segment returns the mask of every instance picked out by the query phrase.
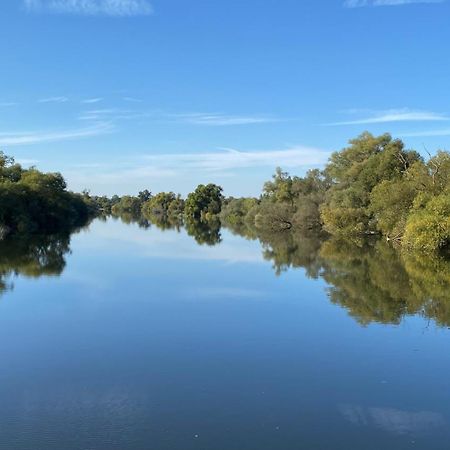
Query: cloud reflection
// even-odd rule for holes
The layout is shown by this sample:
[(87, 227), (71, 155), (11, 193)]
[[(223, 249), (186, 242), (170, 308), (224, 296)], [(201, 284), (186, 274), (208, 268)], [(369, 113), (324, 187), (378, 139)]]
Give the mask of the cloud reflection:
[(409, 411), (386, 407), (364, 407), (356, 405), (340, 405), (339, 410), (346, 420), (357, 426), (370, 426), (378, 428), (390, 433), (401, 435), (422, 433), (443, 427), (447, 424), (443, 415), (439, 413), (430, 411)]

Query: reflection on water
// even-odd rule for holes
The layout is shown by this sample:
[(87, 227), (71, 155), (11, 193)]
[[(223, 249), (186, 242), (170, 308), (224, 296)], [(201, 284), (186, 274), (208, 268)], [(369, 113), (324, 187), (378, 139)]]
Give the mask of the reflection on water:
[(42, 276), (59, 276), (63, 271), (66, 264), (65, 255), (70, 252), (70, 234), (61, 235), (37, 236), (17, 236), (4, 240), (0, 240), (0, 296), (4, 291), (12, 288), (12, 278), (19, 275), (30, 278), (36, 278)]
[(366, 408), (355, 405), (341, 405), (339, 409), (344, 417), (354, 425), (363, 426), (374, 426), (390, 433), (399, 434), (419, 434), (446, 426), (446, 422), (443, 415), (439, 413), (427, 411), (410, 411), (398, 410), (393, 408), (373, 407)]
[[(304, 268), (308, 277), (324, 279), (328, 283), (327, 293), (332, 302), (347, 309), (350, 315), (363, 325), (373, 322), (397, 324), (407, 315), (418, 314), (433, 320), (438, 324), (444, 326), (450, 326), (450, 260), (440, 256), (404, 253), (382, 240), (369, 239), (358, 241), (341, 240), (316, 234), (287, 232), (271, 233), (262, 233), (257, 236), (263, 248), (263, 258), (271, 262), (277, 276), (291, 268)], [(236, 233), (248, 238), (248, 230), (242, 231), (234, 229)]]
[[(233, 234), (249, 240), (260, 240), (263, 259), (271, 262), (274, 271), (277, 276), (290, 269), (303, 268), (308, 278), (325, 280), (328, 286), (326, 290), (330, 301), (344, 308), (363, 326), (375, 322), (389, 324), (399, 324), (406, 315), (420, 315), (434, 321), (440, 326), (450, 326), (450, 261), (441, 257), (429, 255), (405, 254), (382, 240), (347, 241), (329, 238), (323, 235), (307, 233), (298, 234), (292, 232), (258, 233), (243, 226), (234, 226), (230, 230)], [(22, 275), (26, 277), (35, 277), (61, 274), (65, 266), (64, 255), (69, 252), (70, 235), (42, 236), (16, 238), (0, 242), (0, 294), (11, 287), (12, 275)], [(137, 224), (140, 228), (148, 229), (154, 226), (161, 230), (180, 230), (184, 227), (187, 233), (200, 245), (214, 246), (222, 242), (221, 223), (217, 220), (207, 222), (191, 221), (184, 223), (179, 219), (168, 219), (162, 216), (146, 218), (126, 214), (119, 218), (125, 224)]]
[(77, 235), (18, 238), (0, 243), (0, 277), (4, 301), (0, 301), (0, 450), (200, 450), (257, 450), (290, 449), (341, 450), (355, 449), (376, 450), (445, 450), (450, 439), (449, 330), (449, 265), (444, 259), (405, 255), (381, 241), (341, 242), (320, 235), (291, 233), (263, 234), (238, 226), (226, 229), (216, 222), (183, 224), (179, 219), (127, 217), (97, 221)]

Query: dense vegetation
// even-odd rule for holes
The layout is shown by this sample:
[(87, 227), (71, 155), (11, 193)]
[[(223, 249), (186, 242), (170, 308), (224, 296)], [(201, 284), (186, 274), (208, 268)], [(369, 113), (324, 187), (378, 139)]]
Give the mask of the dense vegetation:
[(91, 212), (89, 204), (85, 200), (84, 196), (67, 191), (65, 181), (59, 173), (43, 173), (34, 168), (24, 169), (12, 159), (0, 152), (0, 238), (10, 232), (29, 233), (35, 233), (42, 232), (51, 233), (81, 225), (86, 222)]
[(429, 251), (446, 250), (450, 243), (450, 153), (441, 151), (426, 161), (414, 150), (405, 150), (403, 143), (387, 134), (377, 137), (365, 133), (350, 142), (350, 146), (333, 154), (324, 170), (311, 170), (303, 177), (293, 177), (278, 168), (272, 180), (265, 185), (260, 199), (230, 199), (225, 202), (221, 217), (225, 224), (245, 223), (250, 227), (262, 231), (266, 230), (277, 231), (288, 229), (299, 230), (323, 230), (332, 235), (352, 237), (377, 234), (384, 235), (388, 240), (402, 243), (404, 248)]
[(161, 226), (185, 226), (189, 233), (203, 235), (198, 242), (211, 243), (218, 239), (216, 232), (213, 239), (206, 231), (220, 228), (220, 221), (229, 228), (247, 226), (247, 233), (281, 232), (287, 230), (319, 230), (335, 236), (359, 237), (379, 234), (385, 236), (387, 240), (401, 243), (403, 248), (427, 251), (444, 251), (450, 246), (450, 153), (441, 151), (426, 161), (417, 151), (405, 149), (403, 142), (386, 134), (376, 137), (368, 133), (351, 140), (348, 147), (332, 154), (325, 168), (309, 170), (304, 177), (292, 176), (278, 168), (272, 180), (264, 184), (262, 195), (258, 198), (224, 198), (221, 187), (214, 184), (200, 185), (184, 199), (173, 192), (164, 192), (154, 195), (148, 190), (141, 191), (137, 196), (115, 196), (111, 198), (91, 196), (86, 192), (77, 195), (67, 191), (65, 182), (60, 174), (44, 174), (33, 168), (25, 170), (9, 158), (0, 153), (0, 235), (8, 231), (34, 232), (39, 231), (54, 232), (64, 227), (78, 225), (92, 214), (113, 214), (129, 221), (138, 220), (157, 223)]
[(248, 234), (257, 235), (266, 232), (281, 232), (287, 230), (311, 230), (322, 231), (335, 236), (356, 238), (361, 236), (382, 235), (389, 241), (400, 243), (404, 249), (428, 251), (444, 251), (450, 246), (450, 156), (448, 152), (440, 151), (426, 161), (417, 151), (405, 149), (403, 142), (386, 134), (376, 137), (367, 132), (350, 141), (348, 147), (332, 154), (324, 170), (315, 169), (308, 171), (304, 177), (292, 176), (278, 168), (272, 180), (265, 183), (260, 198), (225, 198), (220, 187), (213, 184), (201, 185), (184, 200), (172, 192), (153, 195), (148, 191), (140, 192), (137, 197), (124, 196), (111, 199), (109, 209), (113, 214), (132, 217), (143, 216), (151, 222), (158, 222), (161, 226), (184, 225), (190, 232), (208, 229), (219, 220), (229, 228), (246, 226)]
[[(93, 215), (104, 217), (110, 214), (127, 222), (135, 222), (146, 229), (153, 225), (163, 229), (182, 228), (200, 244), (215, 245), (221, 241), (221, 226), (248, 239), (258, 239), (262, 245), (264, 258), (272, 262), (274, 270), (279, 274), (291, 267), (303, 267), (308, 276), (326, 280), (330, 300), (343, 307), (363, 325), (372, 322), (399, 323), (405, 315), (420, 313), (442, 325), (450, 326), (450, 310), (448, 300), (450, 281), (449, 261), (445, 258), (450, 242), (450, 154), (442, 151), (426, 160), (415, 151), (405, 149), (403, 143), (386, 135), (375, 137), (366, 133), (351, 141), (347, 148), (333, 154), (324, 170), (311, 170), (302, 177), (292, 176), (277, 168), (272, 180), (264, 184), (262, 195), (258, 198), (224, 198), (221, 187), (213, 184), (200, 185), (185, 199), (172, 192), (153, 194), (146, 189), (137, 195), (107, 198), (68, 192), (61, 174), (44, 174), (33, 168), (25, 170), (5, 155), (0, 154), (0, 230), (21, 233), (0, 241), (0, 293), (10, 287), (14, 274), (36, 276), (61, 273), (64, 267), (64, 254), (69, 251), (69, 232)], [(390, 242), (402, 244), (401, 249), (426, 250), (427, 254), (410, 251), (401, 251), (376, 237), (383, 234)]]

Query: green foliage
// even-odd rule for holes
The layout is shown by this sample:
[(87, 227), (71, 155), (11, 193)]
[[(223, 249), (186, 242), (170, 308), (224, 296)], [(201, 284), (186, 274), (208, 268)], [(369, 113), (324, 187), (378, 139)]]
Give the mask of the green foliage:
[(431, 196), (428, 194), (421, 194), (416, 200), (414, 204), (414, 209), (408, 218), (405, 231), (404, 240), (405, 246), (416, 250), (429, 251), (441, 250), (447, 248), (450, 243), (450, 191), (445, 191), (437, 196)]
[(377, 222), (373, 211), (370, 206), (372, 190), (379, 184), (386, 180), (397, 180), (402, 178), (413, 164), (421, 159), (417, 152), (404, 150), (404, 144), (399, 140), (395, 140), (388, 134), (376, 137), (368, 133), (364, 133), (357, 138), (350, 141), (350, 146), (332, 155), (326, 169), (326, 173), (330, 176), (332, 183), (321, 210), (325, 230), (333, 234), (370, 234), (377, 231)]
[(0, 152), (0, 235), (4, 236), (9, 232), (33, 233), (42, 232), (48, 232), (53, 233), (65, 229), (81, 225), (86, 222), (90, 214), (89, 207), (82, 195), (72, 193), (67, 191), (64, 178), (58, 173), (43, 173), (34, 168), (26, 170), (19, 165), (14, 163), (13, 159)]
[(293, 225), (292, 218), (295, 211), (294, 206), (289, 203), (282, 203), (266, 201), (262, 201), (258, 209), (258, 212), (255, 216), (254, 224), (257, 229), (275, 231), (281, 231), (291, 229)]
[(232, 198), (232, 197), (224, 200), (220, 214), (220, 218), (222, 222), (228, 225), (242, 225), (245, 221), (245, 219), (250, 210), (258, 204), (258, 200), (255, 198)]
[(415, 150), (405, 150), (403, 142), (386, 134), (376, 137), (367, 132), (350, 141), (349, 147), (332, 154), (324, 170), (311, 170), (303, 177), (292, 176), (278, 168), (271, 181), (264, 184), (263, 192), (259, 202), (246, 209), (246, 214), (239, 212), (233, 215), (232, 208), (240, 209), (238, 199), (233, 199), (229, 206), (225, 205), (225, 212), (222, 216), (227, 225), (238, 220), (259, 231), (306, 230), (323, 230), (333, 235), (349, 237), (382, 234), (388, 239), (406, 243), (405, 247), (433, 251), (450, 246), (447, 218), (447, 200), (450, 189), (450, 156), (448, 152), (440, 151), (426, 162)]
[(277, 203), (287, 203), (292, 205), (294, 199), (293, 182), (292, 178), (287, 172), (283, 172), (281, 168), (277, 167), (274, 175), (273, 176), (273, 180), (265, 183), (263, 190), (263, 197)]
[(377, 229), (389, 239), (401, 239), (404, 233), (407, 219), (418, 191), (414, 183), (410, 180), (406, 178), (395, 180), (386, 180), (382, 182), (373, 189), (371, 193), (369, 209), (373, 214), (377, 224)]
[(185, 213), (188, 218), (198, 220), (209, 220), (213, 218), (221, 212), (222, 204), (223, 201), (222, 188), (214, 184), (209, 184), (207, 185), (199, 185), (194, 192), (189, 194), (185, 203)]
[(144, 203), (142, 207), (143, 214), (147, 216), (154, 216), (152, 215), (161, 216), (172, 217), (181, 216), (184, 211), (184, 201), (180, 195), (176, 195), (172, 192), (167, 193), (161, 192), (154, 196)]
[(305, 177), (292, 177), (278, 167), (272, 181), (265, 183), (260, 201), (249, 209), (244, 220), (259, 229), (270, 231), (292, 229), (290, 228), (310, 230), (321, 228), (322, 224), (320, 209), (330, 185), (330, 178), (323, 172), (317, 169), (308, 171)]
[(114, 215), (121, 215), (125, 213), (135, 215), (140, 215), (142, 206), (142, 202), (140, 198), (127, 195), (120, 198), (118, 202), (112, 206), (111, 210)]
[(148, 201), (152, 198), (152, 193), (147, 189), (144, 190), (139, 192), (138, 195), (139, 200), (140, 198), (141, 203), (144, 203)]

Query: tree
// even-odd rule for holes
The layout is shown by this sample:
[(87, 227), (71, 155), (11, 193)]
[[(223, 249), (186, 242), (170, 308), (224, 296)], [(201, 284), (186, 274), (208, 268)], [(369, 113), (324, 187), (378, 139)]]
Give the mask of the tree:
[(425, 251), (433, 251), (442, 250), (448, 248), (450, 244), (450, 191), (445, 191), (436, 197), (425, 193), (418, 196), (415, 201), (413, 211), (408, 218), (405, 229), (404, 242), (405, 246), (413, 249)]
[(367, 132), (350, 141), (349, 147), (332, 155), (325, 171), (332, 181), (332, 185), (327, 194), (325, 202), (321, 208), (322, 218), (325, 230), (333, 234), (370, 234), (377, 231), (377, 226), (373, 211), (370, 208), (370, 198), (372, 190), (380, 183), (385, 180), (397, 180), (403, 177), (415, 162), (420, 161), (421, 157), (417, 152), (404, 150), (403, 142), (386, 134), (376, 137)]
[(263, 197), (267, 198), (274, 202), (293, 204), (294, 197), (293, 186), (293, 181), (291, 176), (287, 172), (283, 172), (281, 168), (277, 167), (272, 181), (266, 182), (263, 189)]
[(178, 196), (172, 192), (161, 192), (152, 197), (143, 205), (142, 209), (143, 213), (149, 216), (155, 215), (166, 216), (170, 216), (174, 217), (182, 214), (184, 210), (184, 201), (179, 194)]
[(113, 205), (112, 209), (112, 213), (116, 215), (120, 215), (126, 213), (137, 216), (141, 214), (141, 209), (142, 205), (141, 200), (137, 197), (127, 195), (120, 198), (119, 202)]
[(144, 203), (150, 200), (152, 196), (152, 193), (147, 189), (144, 190), (139, 192), (138, 195), (139, 200), (140, 198), (141, 203)]
[(377, 229), (390, 240), (401, 240), (405, 230), (406, 223), (412, 207), (415, 198), (418, 193), (415, 183), (405, 178), (398, 180), (385, 180), (374, 188), (371, 193), (369, 210), (373, 213), (377, 225)]
[(252, 208), (258, 204), (258, 200), (255, 198), (231, 198), (226, 199), (223, 203), (220, 218), (224, 223), (234, 225), (239, 225), (243, 224), (247, 215), (251, 208)]
[(0, 237), (12, 232), (30, 233), (39, 232), (55, 232), (74, 227), (79, 226), (88, 220), (90, 213), (89, 208), (82, 195), (72, 193), (67, 190), (66, 182), (60, 173), (42, 173), (34, 167), (26, 170), (14, 162), (14, 159), (0, 153)]
[(194, 192), (189, 194), (185, 203), (185, 213), (188, 218), (192, 218), (198, 220), (208, 220), (219, 214), (221, 211), (223, 199), (222, 188), (214, 184), (209, 184), (207, 185), (199, 185)]

